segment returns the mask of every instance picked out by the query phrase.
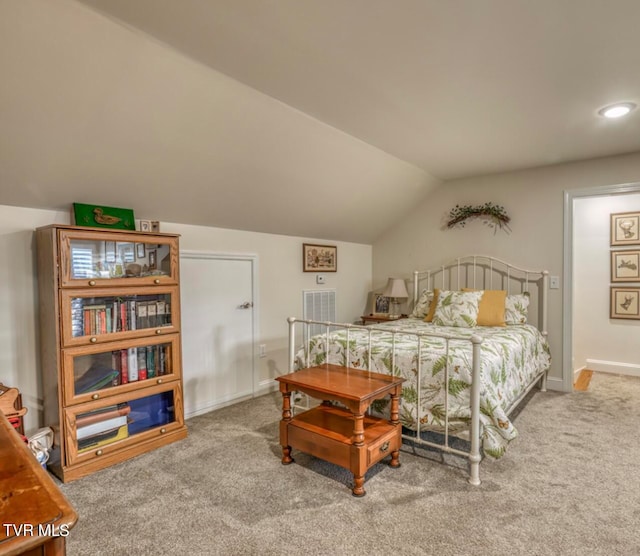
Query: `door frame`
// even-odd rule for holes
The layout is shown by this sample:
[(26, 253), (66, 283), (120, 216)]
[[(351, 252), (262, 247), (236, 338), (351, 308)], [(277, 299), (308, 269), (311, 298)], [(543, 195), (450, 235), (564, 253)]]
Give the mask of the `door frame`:
[(603, 186), (598, 186), (590, 188), (570, 190), (564, 190), (564, 229), (563, 280), (564, 290), (563, 301), (563, 357), (562, 390), (566, 392), (573, 392), (573, 262), (573, 228), (574, 200), (579, 198), (620, 195), (640, 192), (640, 182)]
[[(246, 261), (251, 264), (251, 279), (252, 305), (251, 309), (252, 315), (252, 328), (251, 333), (252, 355), (251, 359), (252, 393), (253, 398), (259, 390), (258, 378), (256, 370), (258, 354), (257, 347), (257, 340), (259, 337), (259, 310), (258, 287), (258, 255), (247, 253), (231, 253), (188, 250), (180, 250), (180, 259), (213, 260)], [(240, 398), (227, 403), (215, 407), (221, 407), (242, 401)]]

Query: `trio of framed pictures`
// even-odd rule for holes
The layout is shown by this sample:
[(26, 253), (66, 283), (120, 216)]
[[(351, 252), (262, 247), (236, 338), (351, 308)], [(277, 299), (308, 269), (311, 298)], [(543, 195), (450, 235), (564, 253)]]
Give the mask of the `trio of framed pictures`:
[[(636, 246), (637, 249), (611, 250), (611, 283), (640, 283), (640, 212), (628, 212), (611, 214), (611, 239), (610, 243), (611, 247)], [(610, 286), (610, 319), (627, 319), (640, 320), (640, 286)]]

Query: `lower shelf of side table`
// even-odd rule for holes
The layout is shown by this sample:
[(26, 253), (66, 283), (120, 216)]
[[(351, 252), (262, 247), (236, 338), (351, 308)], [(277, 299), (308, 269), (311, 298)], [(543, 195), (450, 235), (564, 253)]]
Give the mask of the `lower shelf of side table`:
[[(400, 423), (395, 425), (386, 420), (367, 415), (364, 418), (364, 443), (359, 446), (353, 445), (354, 419), (351, 412), (336, 406), (322, 405), (295, 416), (291, 421), (281, 423), (281, 444), (290, 446), (324, 460), (348, 469), (356, 476), (363, 476), (368, 469), (392, 453), (397, 453), (402, 443)], [(395, 468), (400, 465), (396, 457), (391, 463)]]

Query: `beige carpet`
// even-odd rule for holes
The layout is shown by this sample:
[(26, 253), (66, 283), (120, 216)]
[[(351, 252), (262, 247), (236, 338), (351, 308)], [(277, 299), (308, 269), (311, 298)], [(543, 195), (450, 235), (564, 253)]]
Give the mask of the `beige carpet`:
[(349, 472), (295, 451), (296, 464), (282, 467), (278, 442), (279, 394), (268, 395), (189, 420), (190, 438), (61, 487), (81, 515), (68, 540), (69, 555), (337, 554), (342, 555), (396, 554), (423, 555), (637, 555), (640, 550), (640, 433), (640, 379), (595, 373), (589, 391), (567, 394), (536, 392), (514, 421), (520, 433), (501, 460), (484, 460), (481, 469), (482, 485), (473, 488), (466, 481), (466, 463), (456, 458), (453, 466), (401, 451), (402, 468), (395, 470), (379, 463), (367, 475), (365, 498), (351, 497)]

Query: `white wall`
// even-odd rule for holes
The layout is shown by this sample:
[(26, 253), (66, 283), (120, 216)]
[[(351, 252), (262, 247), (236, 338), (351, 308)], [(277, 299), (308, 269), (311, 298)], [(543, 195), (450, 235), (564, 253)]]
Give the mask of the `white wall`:
[(573, 368), (574, 372), (586, 367), (592, 370), (621, 372), (640, 375), (640, 358), (638, 354), (638, 339), (640, 331), (640, 321), (615, 319), (610, 319), (610, 286), (626, 287), (639, 285), (628, 283), (611, 284), (610, 275), (610, 250), (633, 249), (637, 247), (610, 247), (610, 213), (640, 211), (640, 194), (579, 198), (574, 200), (573, 229), (574, 290), (573, 295)]
[[(285, 372), (287, 368), (288, 326), (286, 320), (288, 316), (303, 317), (302, 290), (325, 289), (337, 289), (337, 319), (341, 322), (353, 322), (361, 316), (366, 306), (368, 292), (371, 288), (372, 248), (368, 245), (251, 232), (167, 223), (161, 223), (161, 231), (181, 234), (180, 247), (185, 250), (233, 254), (246, 253), (258, 255), (259, 281), (258, 291), (259, 313), (259, 342), (267, 345), (267, 357), (258, 359), (260, 367), (256, 370), (259, 382)], [(316, 285), (316, 274), (302, 272), (302, 242), (331, 244), (338, 246), (338, 273), (324, 273), (326, 281), (324, 285)], [(182, 318), (188, 318), (188, 308), (182, 307)]]
[[(563, 276), (563, 194), (565, 190), (578, 189), (640, 181), (640, 153), (553, 166), (522, 171), (457, 180), (445, 183), (373, 245), (373, 287), (383, 287), (388, 276), (395, 275), (409, 278), (414, 268), (423, 268), (437, 264), (456, 256), (474, 253), (493, 255), (523, 266), (547, 269), (552, 275)], [(457, 204), (480, 204), (489, 201), (502, 204), (512, 218), (511, 233), (494, 232), (479, 222), (470, 222), (465, 228), (448, 230), (443, 227), (449, 211)], [(563, 287), (550, 291), (548, 328), (552, 357), (549, 388), (563, 389), (562, 315)]]
[[(288, 331), (286, 317), (292, 316), (302, 317), (302, 290), (332, 288), (337, 290), (339, 321), (354, 321), (362, 314), (371, 285), (372, 248), (368, 245), (339, 242), (326, 242), (316, 238), (303, 238), (194, 226), (172, 224), (162, 222), (161, 231), (181, 234), (180, 245), (182, 250), (196, 251), (257, 254), (259, 263), (258, 306), (259, 321), (257, 342), (267, 344), (267, 358), (257, 360), (259, 380), (270, 378), (287, 370), (287, 345)], [(38, 320), (36, 259), (34, 233), (35, 228), (54, 223), (69, 224), (69, 212), (17, 208), (0, 205), (0, 378), (0, 382), (20, 388), (24, 405), (29, 408), (25, 423), (28, 431), (43, 425), (40, 413), (42, 390), (39, 374)], [(338, 273), (326, 273), (326, 282), (322, 287), (315, 284), (315, 274), (302, 272), (302, 244), (306, 241), (330, 243), (338, 246)], [(181, 306), (182, 318), (188, 318), (189, 307)]]
[(37, 428), (41, 422), (41, 399), (42, 385), (39, 374), (39, 365), (40, 357), (38, 345), (39, 328), (38, 321), (35, 236), (33, 232), (35, 228), (53, 223), (69, 223), (69, 212), (46, 211), (0, 206), (0, 381), (7, 386), (16, 387), (21, 391), (23, 405), (29, 409), (25, 419), (26, 430)]

